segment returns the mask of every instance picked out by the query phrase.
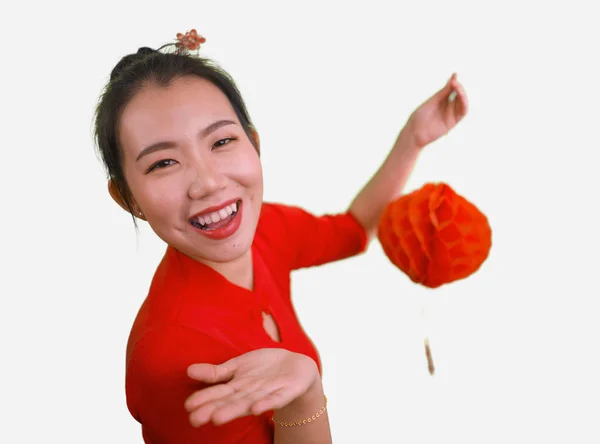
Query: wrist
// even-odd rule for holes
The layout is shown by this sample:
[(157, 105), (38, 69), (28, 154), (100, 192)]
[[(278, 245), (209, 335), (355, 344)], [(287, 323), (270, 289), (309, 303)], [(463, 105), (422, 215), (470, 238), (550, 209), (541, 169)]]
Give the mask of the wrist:
[(281, 422), (288, 422), (302, 420), (311, 417), (323, 407), (325, 401), (325, 397), (321, 379), (315, 364), (315, 376), (313, 381), (305, 392), (282, 408), (275, 410), (274, 415), (274, 420)]
[(311, 414), (315, 412), (323, 403), (325, 397), (321, 379), (317, 371), (317, 376), (314, 381), (303, 395), (294, 400), (290, 405), (293, 409), (303, 410)]
[(307, 391), (305, 394), (286, 406), (286, 407), (275, 412), (272, 419), (276, 425), (286, 427), (291, 427), (304, 425), (313, 422), (326, 413), (327, 403), (327, 399), (323, 392), (322, 387), (318, 386), (314, 386), (311, 390)]
[(419, 152), (426, 144), (420, 143), (411, 127), (410, 123), (403, 127), (398, 136), (395, 143), (394, 148), (396, 150), (406, 152)]

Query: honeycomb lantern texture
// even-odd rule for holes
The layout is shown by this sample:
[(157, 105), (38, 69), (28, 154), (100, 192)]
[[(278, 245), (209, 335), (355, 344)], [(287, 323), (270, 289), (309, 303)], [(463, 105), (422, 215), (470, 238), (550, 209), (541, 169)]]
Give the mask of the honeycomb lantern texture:
[(486, 216), (467, 200), (454, 192), (451, 187), (443, 183), (436, 184), (428, 183), (421, 188), (390, 203), (384, 211), (378, 226), (378, 238), (387, 257), (414, 282), (433, 288), (465, 278), (476, 272), (488, 257), (492, 241), (491, 229)]

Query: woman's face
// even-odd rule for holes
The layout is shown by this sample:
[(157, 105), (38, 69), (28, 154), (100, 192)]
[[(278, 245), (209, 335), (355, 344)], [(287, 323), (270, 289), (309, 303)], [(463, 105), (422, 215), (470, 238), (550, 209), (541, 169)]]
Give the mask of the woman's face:
[(127, 105), (121, 118), (119, 135), (124, 154), (123, 159), (124, 173), (136, 205), (157, 235), (168, 244), (185, 254), (202, 262), (225, 263), (242, 256), (251, 246), (260, 212), (263, 193), (262, 167), (257, 152), (246, 134), (226, 96), (212, 83), (198, 77), (186, 77), (175, 80), (169, 87), (146, 85)]

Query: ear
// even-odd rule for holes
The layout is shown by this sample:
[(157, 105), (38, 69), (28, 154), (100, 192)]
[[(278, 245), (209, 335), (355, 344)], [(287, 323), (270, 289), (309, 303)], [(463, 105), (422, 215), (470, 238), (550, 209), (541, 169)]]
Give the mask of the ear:
[(260, 140), (259, 136), (257, 132), (253, 127), (251, 130), (251, 136), (254, 142), (254, 144), (259, 155), (260, 155)]
[[(130, 209), (128, 208), (121, 195), (115, 183), (112, 179), (108, 179), (108, 189), (109, 193), (115, 202), (123, 209), (130, 214)], [(134, 202), (134, 216), (135, 216), (141, 219), (146, 220), (142, 212)]]

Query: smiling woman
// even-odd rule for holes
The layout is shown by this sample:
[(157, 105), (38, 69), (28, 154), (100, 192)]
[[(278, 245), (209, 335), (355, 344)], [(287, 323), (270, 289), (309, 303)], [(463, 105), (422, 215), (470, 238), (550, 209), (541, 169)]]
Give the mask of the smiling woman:
[[(146, 47), (124, 57), (115, 67), (96, 110), (96, 141), (107, 171), (109, 192), (116, 202), (136, 219), (145, 220), (168, 247), (158, 266), (148, 294), (134, 322), (128, 342), (126, 358), (126, 390), (129, 412), (141, 424), (145, 443), (330, 443), (331, 439), (318, 352), (297, 319), (290, 295), (290, 271), (351, 257), (364, 251), (387, 204), (401, 192), (422, 147), (446, 133), (466, 113), (466, 98), (455, 76), (411, 117), (383, 165), (343, 214), (316, 216), (296, 207), (263, 202), (263, 181), (259, 138), (233, 80), (211, 61), (191, 54), (205, 40), (193, 30), (157, 51)], [(458, 97), (448, 109), (448, 96), (455, 90)]]
[[(126, 388), (128, 408), (141, 425), (146, 443), (210, 442), (214, 443), (327, 442), (331, 440), (320, 380), (320, 362), (315, 347), (303, 331), (291, 305), (289, 274), (292, 269), (347, 257), (362, 251), (366, 245), (364, 230), (350, 214), (317, 218), (297, 208), (263, 203), (263, 182), (259, 151), (259, 139), (233, 81), (210, 61), (184, 53), (165, 53), (142, 48), (137, 54), (125, 56), (115, 69), (97, 108), (96, 133), (97, 143), (109, 175), (109, 191), (116, 202), (137, 218), (147, 221), (155, 233), (169, 245), (156, 273), (151, 288), (132, 329), (127, 350)], [(311, 418), (310, 425), (274, 428), (274, 424)], [(304, 230), (312, 230), (313, 242), (300, 242)], [(311, 421), (318, 411), (320, 421)]]

